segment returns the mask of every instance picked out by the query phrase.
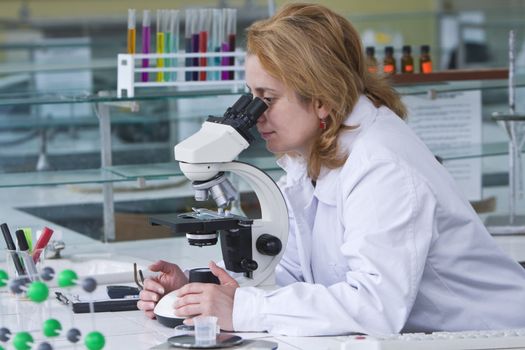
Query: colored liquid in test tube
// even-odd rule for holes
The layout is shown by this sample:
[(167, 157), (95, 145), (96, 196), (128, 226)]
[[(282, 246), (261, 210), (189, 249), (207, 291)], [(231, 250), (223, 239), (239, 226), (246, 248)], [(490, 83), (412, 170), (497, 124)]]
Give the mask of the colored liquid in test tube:
[(127, 42), (127, 53), (132, 54), (136, 53), (136, 19), (135, 21), (136, 15), (136, 10), (134, 9), (128, 9), (128, 21)]
[[(212, 24), (211, 37), (209, 51), (217, 53), (221, 51), (221, 44), (224, 31), (223, 19), (222, 10), (218, 9), (212, 9)], [(221, 57), (214, 57), (210, 59), (210, 65), (215, 66), (221, 66)], [(220, 71), (213, 71), (208, 74), (212, 76), (212, 80), (221, 80)]]
[[(185, 48), (185, 53), (192, 53), (192, 39), (191, 30), (193, 19), (194, 13), (194, 9), (186, 9), (185, 32), (185, 42), (184, 40)], [(193, 81), (193, 75), (191, 71), (185, 71), (185, 81)], [(185, 58), (185, 67), (191, 67), (193, 64), (193, 58)]]
[[(208, 39), (209, 33), (211, 26), (211, 13), (209, 9), (202, 9), (200, 13), (201, 19), (200, 17), (199, 48), (199, 53), (206, 53), (208, 46)], [(200, 57), (199, 62), (199, 67), (207, 67), (207, 57)], [(207, 81), (207, 72), (202, 70), (199, 74), (199, 81)]]
[[(170, 30), (170, 15), (169, 10), (163, 10), (163, 23), (164, 43), (164, 53), (171, 53), (172, 43), (172, 34)], [(171, 67), (171, 58), (164, 58), (164, 67)], [(165, 81), (170, 81), (171, 77), (171, 73), (165, 72), (163, 77)]]
[[(164, 38), (164, 34), (162, 31), (162, 17), (163, 10), (157, 10), (157, 22), (156, 45), (156, 54), (160, 54), (164, 53), (164, 45), (165, 41)], [(161, 68), (164, 67), (164, 59), (158, 57), (157, 62), (157, 68)], [(157, 82), (161, 82), (165, 80), (164, 79), (163, 72), (158, 72), (157, 75)]]
[[(151, 19), (149, 10), (144, 10), (143, 14), (142, 31), (142, 53), (146, 54), (150, 53), (151, 47)], [(149, 76), (148, 72), (142, 72), (142, 81), (145, 82), (149, 81)], [(142, 68), (149, 68), (149, 59), (142, 59)]]
[[(170, 21), (171, 43), (171, 53), (178, 53), (179, 49), (179, 26), (180, 28), (179, 11), (177, 10), (170, 10)], [(178, 61), (175, 57), (171, 61), (171, 67), (178, 67)], [(171, 80), (176, 81), (178, 77), (177, 72), (173, 72), (171, 75)]]

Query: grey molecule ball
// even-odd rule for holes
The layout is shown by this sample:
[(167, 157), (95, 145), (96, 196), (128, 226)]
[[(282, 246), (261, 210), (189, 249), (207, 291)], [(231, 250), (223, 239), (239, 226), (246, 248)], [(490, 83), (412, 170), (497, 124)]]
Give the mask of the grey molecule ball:
[(42, 270), (41, 274), (41, 278), (45, 281), (50, 281), (54, 278), (55, 274), (55, 272), (53, 268), (49, 267), (44, 267)]
[(43, 342), (38, 345), (37, 350), (53, 350), (53, 349), (52, 345), (47, 342)]
[(81, 332), (76, 328), (72, 328), (68, 330), (67, 334), (67, 338), (70, 342), (75, 343), (79, 341), (81, 337)]
[(97, 283), (95, 279), (90, 277), (88, 277), (82, 280), (84, 281), (81, 282), (83, 290), (90, 293), (94, 291), (97, 287)]
[(10, 330), (8, 329), (9, 328), (4, 327), (0, 328), (0, 341), (4, 342), (8, 342), (10, 338), (11, 334)]
[(9, 284), (9, 288), (13, 294), (19, 294), (23, 293), (24, 290), (22, 288), (25, 284), (25, 279), (23, 278), (18, 278), (11, 280)]

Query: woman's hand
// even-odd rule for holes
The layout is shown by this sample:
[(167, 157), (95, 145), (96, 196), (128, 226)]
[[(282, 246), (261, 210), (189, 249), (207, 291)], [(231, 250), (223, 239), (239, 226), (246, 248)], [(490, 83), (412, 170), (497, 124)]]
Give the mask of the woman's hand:
[(188, 283), (188, 279), (178, 265), (161, 260), (160, 260), (149, 266), (149, 269), (154, 272), (161, 272), (158, 276), (144, 281), (144, 289), (140, 292), (139, 297), (140, 299), (137, 304), (138, 309), (143, 310), (148, 318), (155, 318), (153, 311), (156, 304), (160, 299), (164, 295), (183, 286)]
[[(220, 285), (209, 283), (190, 283), (185, 285), (176, 292), (179, 298), (175, 304), (176, 314), (180, 316), (197, 316), (201, 315), (218, 317), (218, 322), (221, 329), (229, 331), (233, 331), (233, 326), (232, 317), (235, 292), (239, 285), (225, 270), (217, 266), (214, 262), (210, 262), (209, 267), (211, 271), (220, 281)], [(193, 325), (193, 320), (189, 318), (183, 322), (188, 325)]]

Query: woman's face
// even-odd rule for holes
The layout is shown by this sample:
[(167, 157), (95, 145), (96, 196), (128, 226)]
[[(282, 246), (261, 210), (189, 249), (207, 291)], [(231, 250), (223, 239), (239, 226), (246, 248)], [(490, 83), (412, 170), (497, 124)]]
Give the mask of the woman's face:
[(263, 68), (257, 56), (248, 54), (246, 61), (246, 84), (254, 96), (262, 99), (268, 104), (268, 108), (262, 116), (257, 120), (257, 129), (266, 143), (267, 149), (274, 153), (297, 152), (306, 156), (315, 136), (321, 131), (319, 127), (320, 119), (324, 112), (321, 107), (314, 109), (312, 105), (300, 101), (296, 93), (268, 74)]

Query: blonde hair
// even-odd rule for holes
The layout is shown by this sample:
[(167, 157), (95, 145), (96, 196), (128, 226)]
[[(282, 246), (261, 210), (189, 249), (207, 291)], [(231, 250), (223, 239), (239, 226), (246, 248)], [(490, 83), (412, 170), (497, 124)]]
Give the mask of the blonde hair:
[(300, 99), (306, 103), (320, 102), (331, 111), (326, 119), (327, 127), (317, 138), (308, 158), (308, 175), (315, 180), (319, 176), (321, 165), (333, 169), (343, 165), (349, 155), (339, 153), (337, 139), (342, 131), (352, 129), (357, 126), (345, 126), (344, 122), (353, 109), (360, 96), (364, 94), (377, 106), (387, 106), (403, 119), (406, 115), (406, 110), (398, 95), (385, 78), (368, 72), (360, 37), (358, 33), (348, 20), (322, 5), (312, 4), (292, 3), (284, 6), (271, 18), (256, 22), (247, 29), (247, 52), (258, 57), (264, 69), (271, 75), (296, 92)]

